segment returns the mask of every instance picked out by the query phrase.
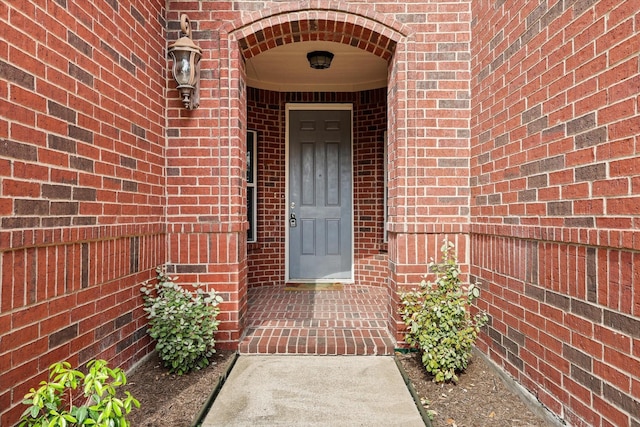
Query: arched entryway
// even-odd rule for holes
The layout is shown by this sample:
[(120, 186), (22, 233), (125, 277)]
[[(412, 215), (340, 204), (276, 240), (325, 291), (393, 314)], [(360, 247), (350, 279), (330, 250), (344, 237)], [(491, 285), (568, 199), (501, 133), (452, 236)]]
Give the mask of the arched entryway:
[[(395, 315), (395, 283), (386, 241), (387, 147), (396, 147), (398, 122), (405, 117), (401, 111), (404, 81), (399, 78), (406, 42), (401, 25), (394, 25), (372, 14), (364, 14), (355, 9), (339, 11), (324, 8), (266, 12), (229, 25), (228, 40), (221, 39), (221, 49), (228, 49), (230, 124), (237, 124), (240, 148), (249, 141), (248, 170), (258, 172), (248, 177), (244, 194), (248, 203), (248, 214), (256, 213), (248, 237), (242, 289), (248, 292), (248, 311), (240, 311), (241, 322), (245, 327), (245, 338), (240, 351), (279, 352), (306, 352), (291, 347), (292, 341), (307, 344), (307, 352), (355, 354), (389, 353), (393, 351), (398, 324)], [(351, 233), (350, 271), (338, 275), (302, 272), (303, 281), (294, 274), (291, 237), (297, 207), (290, 182), (291, 148), (288, 137), (293, 118), (289, 113), (297, 109), (313, 112), (348, 110), (348, 117), (341, 126), (347, 127), (351, 171), (335, 181), (351, 181), (351, 186), (339, 186), (337, 193), (350, 191), (350, 215), (340, 214), (351, 223), (344, 235)], [(265, 67), (275, 66), (297, 51), (303, 63), (287, 61), (289, 67), (309, 67), (301, 53), (313, 50), (329, 50), (350, 67), (358, 64), (348, 54), (361, 55), (360, 71), (354, 79), (343, 69), (340, 79), (331, 79), (323, 84), (324, 77), (305, 78), (295, 73), (279, 79), (260, 78), (265, 75), (274, 75), (274, 71)], [(293, 282), (341, 283), (342, 291), (285, 291), (285, 285)], [(382, 84), (364, 76), (375, 61), (382, 62), (384, 73)], [(324, 146), (307, 156), (315, 161), (328, 149)], [(326, 347), (318, 347), (316, 339), (297, 337), (309, 334), (325, 343)], [(263, 60), (275, 52), (285, 52), (277, 59)], [(329, 170), (337, 168), (331, 166), (329, 153), (326, 157)], [(310, 182), (315, 189), (323, 183)]]

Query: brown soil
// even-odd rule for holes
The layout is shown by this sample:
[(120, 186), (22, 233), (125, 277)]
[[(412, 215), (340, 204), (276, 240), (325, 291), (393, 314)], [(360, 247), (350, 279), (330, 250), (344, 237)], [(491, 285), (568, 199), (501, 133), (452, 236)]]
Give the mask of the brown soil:
[[(433, 413), (433, 427), (512, 426), (522, 427), (529, 426), (542, 427), (548, 424), (531, 412), (523, 402), (506, 387), (480, 357), (473, 358), (466, 372), (461, 375), (458, 384), (435, 384), (421, 365), (419, 354), (414, 353), (405, 355), (397, 355), (419, 397), (426, 403), (425, 408)], [(129, 418), (133, 427), (191, 426), (211, 393), (234, 359), (235, 353), (220, 351), (213, 357), (213, 362), (208, 368), (182, 376), (170, 375), (155, 356), (138, 366), (128, 377), (127, 390), (141, 402), (141, 408), (133, 410)]]
[(220, 377), (226, 373), (227, 369), (235, 358), (235, 352), (217, 350), (208, 367), (185, 375), (177, 375), (169, 374), (167, 369), (163, 367), (156, 354), (139, 365), (127, 377), (127, 384), (124, 388), (140, 401), (140, 409), (134, 408), (127, 419), (131, 422), (131, 427), (187, 427), (192, 425), (219, 381)]
[(405, 355), (397, 355), (413, 386), (427, 410), (432, 413), (433, 419), (432, 423), (434, 427), (446, 426), (453, 427), (508, 427), (542, 427), (550, 425), (531, 411), (518, 396), (511, 392), (498, 376), (493, 371), (482, 358), (473, 356), (465, 372), (460, 375), (458, 384), (444, 383), (437, 384), (432, 381), (433, 377), (427, 373), (422, 364), (418, 352)]

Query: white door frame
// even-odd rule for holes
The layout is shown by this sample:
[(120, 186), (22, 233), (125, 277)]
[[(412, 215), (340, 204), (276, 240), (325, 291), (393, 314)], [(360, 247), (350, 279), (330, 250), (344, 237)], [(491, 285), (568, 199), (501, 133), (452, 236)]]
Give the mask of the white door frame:
[[(352, 213), (351, 236), (351, 279), (340, 279), (339, 281), (345, 283), (355, 283), (354, 277), (355, 273), (354, 269), (355, 235), (354, 196), (354, 181), (353, 130), (353, 104), (340, 103), (287, 103), (285, 107), (286, 112), (285, 125), (285, 208), (283, 217), (285, 232), (285, 283), (291, 281), (289, 266), (289, 192), (289, 134), (290, 112), (297, 110), (324, 110), (335, 111), (337, 110), (350, 111), (350, 140), (351, 162), (351, 207)], [(327, 279), (305, 280), (293, 279), (297, 282), (322, 283), (329, 283), (336, 282), (336, 279)]]

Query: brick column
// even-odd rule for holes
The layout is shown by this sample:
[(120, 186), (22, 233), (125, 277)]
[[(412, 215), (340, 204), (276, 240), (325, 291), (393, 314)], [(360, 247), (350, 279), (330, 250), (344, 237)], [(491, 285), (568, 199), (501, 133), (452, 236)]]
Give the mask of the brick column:
[[(168, 272), (178, 276), (181, 284), (200, 284), (222, 296), (219, 332), (216, 336), (218, 347), (235, 349), (242, 333), (242, 316), (246, 308), (246, 229), (246, 158), (244, 134), (245, 91), (239, 91), (242, 69), (237, 47), (226, 33), (202, 28), (215, 21), (215, 16), (207, 15), (208, 19), (191, 19), (194, 30), (194, 40), (202, 47), (200, 108), (190, 111), (183, 109), (176, 90), (169, 91), (173, 96), (169, 104), (167, 163)], [(178, 19), (179, 12), (169, 12), (170, 23)]]
[(402, 340), (402, 326), (396, 314), (398, 301), (396, 291), (416, 286), (427, 271), (427, 264), (430, 258), (439, 259), (442, 241), (446, 238), (455, 242), (463, 273), (468, 273), (469, 174), (470, 102), (470, 5), (466, 2), (442, 4), (435, 2), (408, 6), (408, 14), (403, 15), (403, 21), (412, 23), (413, 31), (406, 42), (398, 45), (389, 79), (389, 144), (388, 148), (389, 194), (389, 248), (391, 304), (391, 324), (395, 325), (398, 341)]

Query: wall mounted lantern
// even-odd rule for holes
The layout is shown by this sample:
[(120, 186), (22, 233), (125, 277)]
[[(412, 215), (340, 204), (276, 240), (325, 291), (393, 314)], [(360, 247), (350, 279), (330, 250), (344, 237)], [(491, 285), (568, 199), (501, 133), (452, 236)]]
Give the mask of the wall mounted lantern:
[(330, 67), (334, 54), (330, 52), (326, 51), (315, 51), (307, 53), (307, 58), (309, 62), (311, 68), (316, 69), (327, 69)]
[(200, 67), (199, 62), (201, 58), (202, 49), (193, 42), (192, 38), (190, 21), (186, 14), (181, 14), (181, 37), (168, 47), (168, 53), (173, 61), (173, 76), (177, 84), (177, 88), (180, 93), (184, 107), (190, 110), (198, 108), (199, 104), (199, 75)]

